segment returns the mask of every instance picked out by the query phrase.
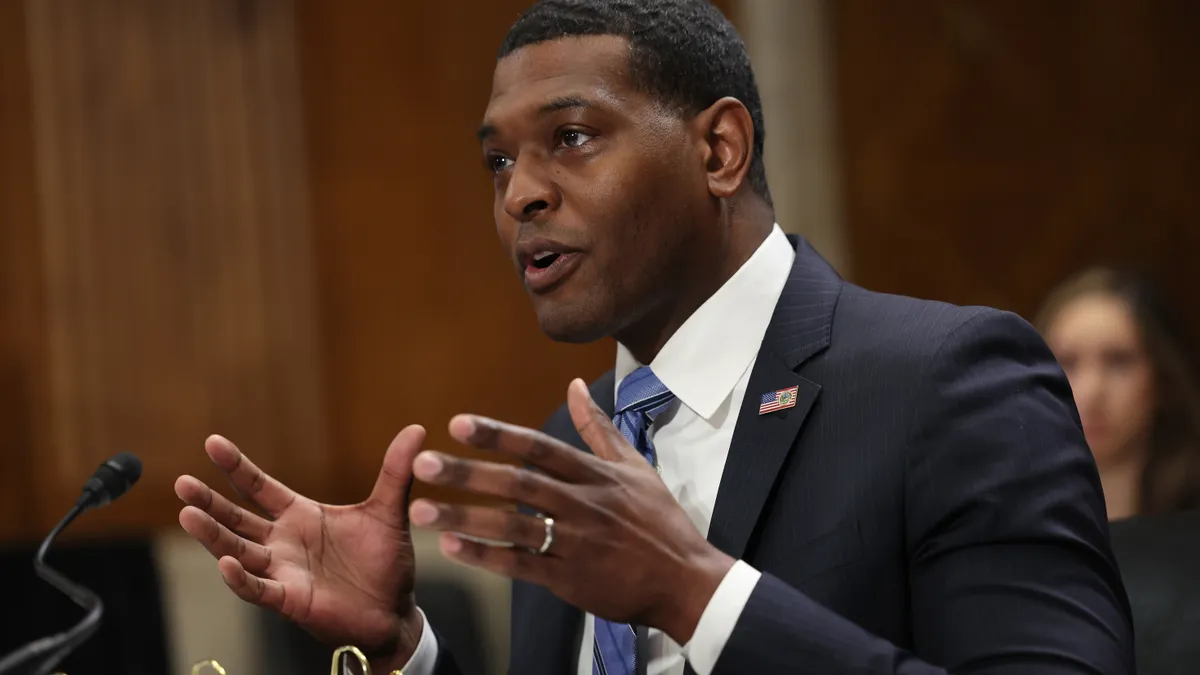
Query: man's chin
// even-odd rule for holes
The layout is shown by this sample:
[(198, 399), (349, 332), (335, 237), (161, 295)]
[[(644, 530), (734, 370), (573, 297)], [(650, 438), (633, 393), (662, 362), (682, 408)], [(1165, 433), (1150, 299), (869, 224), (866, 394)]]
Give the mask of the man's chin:
[(609, 332), (607, 323), (590, 316), (585, 312), (571, 311), (572, 308), (560, 307), (537, 307), (537, 314), (540, 328), (545, 335), (556, 342), (579, 344), (594, 342), (608, 337)]

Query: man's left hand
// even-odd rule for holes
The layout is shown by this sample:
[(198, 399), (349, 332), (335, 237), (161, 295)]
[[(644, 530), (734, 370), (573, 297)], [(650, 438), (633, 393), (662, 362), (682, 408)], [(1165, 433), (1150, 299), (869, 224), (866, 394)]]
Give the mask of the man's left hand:
[[(502, 508), (414, 500), (409, 509), (412, 524), (442, 531), (441, 552), (456, 561), (545, 587), (570, 604), (605, 619), (659, 628), (679, 644), (688, 643), (708, 602), (735, 561), (706, 541), (645, 459), (633, 448), (603, 411), (595, 404), (582, 380), (573, 381), (568, 390), (568, 407), (573, 423), (594, 456), (539, 432), (472, 415), (457, 415), (449, 425), (454, 439), (477, 448), (500, 452), (539, 468), (541, 472), (506, 464), (467, 459), (427, 450), (416, 457), (413, 471), (420, 480), (523, 504), (554, 520), (553, 542), (543, 555), (538, 553), (547, 532), (543, 518)], [(510, 543), (514, 546), (492, 546), (456, 535)]]

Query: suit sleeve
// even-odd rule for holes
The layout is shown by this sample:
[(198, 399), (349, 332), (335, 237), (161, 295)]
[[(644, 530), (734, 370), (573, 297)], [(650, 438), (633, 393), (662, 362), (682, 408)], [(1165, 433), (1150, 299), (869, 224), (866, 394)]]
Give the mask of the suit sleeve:
[[(432, 671), (433, 675), (463, 675), (449, 650), (442, 648), (444, 642), (439, 634), (435, 630), (433, 631), (438, 648), (436, 655), (436, 660)], [(402, 672), (406, 675), (410, 672), (407, 669)]]
[[(453, 657), (448, 650), (443, 647), (444, 642), (422, 611), (418, 609), (422, 613), (423, 621), (422, 634), (414, 654), (399, 671), (405, 675), (462, 675)], [(347, 661), (347, 667), (343, 668), (342, 675), (353, 675)]]
[(758, 582), (713, 673), (809, 673), (827, 675), (935, 675), (945, 673), (980, 675), (1125, 674), (1134, 672), (1129, 606), (1109, 544), (1105, 509), (1095, 464), (1083, 438), (1066, 379), (1039, 335), (1015, 315), (987, 310), (956, 328), (929, 362), (906, 454), (904, 502), (910, 607), (911, 649), (901, 649), (831, 612), (768, 573)]

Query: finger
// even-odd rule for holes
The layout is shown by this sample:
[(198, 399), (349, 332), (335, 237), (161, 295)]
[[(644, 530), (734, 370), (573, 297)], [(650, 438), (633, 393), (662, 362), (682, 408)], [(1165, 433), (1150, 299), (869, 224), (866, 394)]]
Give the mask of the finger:
[(281, 584), (273, 580), (264, 579), (249, 573), (235, 558), (225, 557), (218, 560), (218, 567), (225, 583), (238, 597), (247, 602), (278, 611), (283, 613), (286, 594)]
[(257, 573), (265, 572), (269, 567), (271, 559), (270, 550), (263, 546), (238, 536), (219, 523), (206, 513), (193, 506), (187, 506), (180, 512), (179, 521), (184, 530), (201, 544), (217, 559), (228, 557), (238, 560), (244, 567)]
[(642, 459), (639, 453), (629, 443), (613, 423), (607, 414), (596, 404), (583, 380), (577, 378), (568, 386), (568, 410), (575, 427), (580, 436), (597, 457), (610, 461), (629, 461)]
[(573, 482), (583, 482), (595, 473), (587, 465), (589, 459), (586, 454), (571, 446), (540, 432), (475, 415), (458, 415), (451, 420), (449, 427), (451, 436), (457, 441), (477, 448), (505, 453), (542, 469), (551, 475)]
[(509, 578), (531, 582), (544, 586), (551, 586), (559, 577), (559, 572), (563, 563), (562, 559), (547, 555), (540, 555), (522, 548), (493, 546), (467, 540), (450, 533), (446, 533), (440, 536), (439, 548), (446, 557), (462, 564), (486, 570)]
[(452, 532), (497, 542), (504, 542), (536, 550), (542, 546), (546, 535), (546, 524), (542, 519), (517, 512), (488, 507), (438, 503), (425, 499), (417, 499), (409, 508), (410, 521), (417, 526), (448, 532)]
[(451, 487), (482, 495), (492, 496), (524, 504), (544, 512), (561, 513), (568, 510), (567, 505), (572, 501), (568, 496), (569, 486), (541, 473), (510, 465), (463, 458), (429, 450), (419, 453), (414, 461), (414, 475), (427, 483)]
[(263, 543), (273, 527), (272, 523), (236, 505), (192, 476), (185, 475), (178, 478), (174, 485), (177, 496), (186, 504), (199, 508), (228, 529), (258, 543)]
[(418, 425), (411, 425), (402, 430), (391, 443), (386, 452), (381, 470), (368, 501), (389, 509), (397, 509), (407, 500), (407, 495), (412, 479), (412, 462), (427, 437), (424, 428)]
[(275, 518), (296, 499), (296, 493), (261, 470), (231, 442), (220, 436), (215, 435), (208, 438), (205, 444), (205, 449), (210, 458), (227, 477), (237, 491)]

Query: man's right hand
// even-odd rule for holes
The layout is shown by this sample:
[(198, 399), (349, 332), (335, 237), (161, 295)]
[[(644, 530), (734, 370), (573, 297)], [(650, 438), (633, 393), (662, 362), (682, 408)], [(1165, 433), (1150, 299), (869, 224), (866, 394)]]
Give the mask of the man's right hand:
[(375, 487), (366, 501), (352, 506), (327, 506), (300, 495), (263, 472), (226, 439), (214, 435), (204, 443), (207, 454), (241, 495), (262, 509), (271, 519), (263, 518), (236, 505), (192, 476), (181, 476), (174, 485), (178, 497), (187, 504), (178, 516), (182, 527), (215, 557), (224, 582), (243, 600), (278, 611), (328, 645), (356, 645), (375, 660), (397, 669), (405, 663), (417, 646), (424, 625), (413, 600), (414, 558), (405, 505), (414, 459), (425, 439), (425, 429), (412, 425), (401, 431), (387, 450)]

